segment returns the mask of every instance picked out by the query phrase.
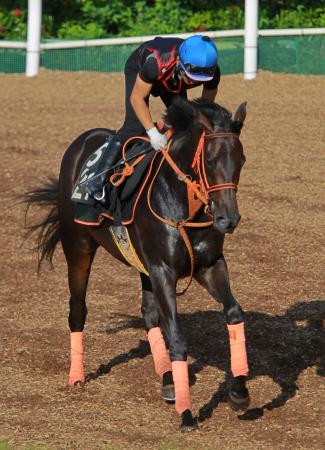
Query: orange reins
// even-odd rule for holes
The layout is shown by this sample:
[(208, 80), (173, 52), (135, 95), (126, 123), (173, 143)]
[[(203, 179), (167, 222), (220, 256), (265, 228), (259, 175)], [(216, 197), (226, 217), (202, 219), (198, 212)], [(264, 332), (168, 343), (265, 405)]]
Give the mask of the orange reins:
[(194, 253), (190, 241), (184, 227), (205, 227), (213, 225), (213, 221), (203, 222), (191, 222), (190, 217), (186, 219), (182, 219), (176, 222), (163, 218), (154, 211), (151, 205), (151, 194), (153, 185), (164, 161), (168, 163), (178, 177), (187, 184), (188, 188), (193, 191), (199, 200), (208, 207), (208, 195), (212, 192), (229, 189), (237, 190), (237, 185), (233, 183), (228, 183), (218, 184), (210, 186), (207, 179), (204, 161), (204, 139), (209, 138), (234, 137), (238, 139), (239, 135), (235, 133), (218, 133), (218, 132), (207, 134), (203, 132), (199, 140), (197, 148), (192, 163), (192, 167), (199, 177), (199, 182), (192, 181), (190, 177), (181, 171), (169, 153), (170, 148), (172, 144), (172, 140), (170, 140), (166, 149), (161, 149), (163, 157), (153, 178), (148, 189), (147, 196), (148, 207), (154, 216), (160, 221), (168, 225), (178, 229), (189, 254), (191, 267), (190, 272), (190, 278), (187, 285), (178, 295), (183, 295), (189, 287), (193, 278), (195, 262), (194, 257)]
[[(190, 272), (190, 278), (187, 285), (178, 295), (183, 295), (189, 287), (193, 278), (195, 262), (194, 257), (194, 253), (190, 241), (184, 227), (200, 228), (211, 226), (214, 221), (200, 222), (192, 222), (190, 216), (186, 219), (182, 219), (176, 222), (162, 217), (154, 211), (151, 205), (151, 198), (152, 188), (164, 161), (166, 161), (180, 179), (187, 184), (188, 190), (193, 191), (196, 197), (206, 206), (206, 211), (208, 208), (208, 197), (210, 193), (221, 190), (230, 189), (237, 191), (237, 185), (233, 183), (223, 183), (210, 186), (206, 174), (204, 160), (204, 143), (205, 139), (216, 138), (226, 138), (231, 137), (239, 139), (239, 134), (228, 132), (215, 132), (207, 134), (203, 132), (199, 140), (192, 164), (195, 173), (198, 174), (199, 181), (192, 181), (190, 176), (181, 171), (170, 155), (169, 151), (173, 142), (171, 138), (166, 148), (160, 150), (163, 156), (149, 186), (147, 194), (147, 201), (149, 209), (154, 216), (160, 221), (170, 226), (178, 229), (180, 234), (189, 253), (191, 267)], [(133, 174), (134, 168), (145, 156), (144, 154), (135, 157), (134, 163), (130, 164), (126, 161), (123, 170), (119, 173), (113, 174), (110, 178), (111, 184), (117, 187), (123, 183), (127, 177)], [(124, 160), (126, 160), (125, 150), (130, 141), (139, 139), (144, 141), (149, 142), (149, 138), (139, 136), (130, 138), (123, 144), (122, 155)], [(166, 132), (170, 135), (170, 129)]]
[(135, 167), (146, 155), (142, 154), (138, 156), (134, 156), (135, 160), (130, 164), (128, 164), (125, 152), (127, 145), (133, 140), (142, 140), (148, 142), (150, 142), (149, 138), (141, 136), (130, 137), (123, 145), (122, 152), (122, 157), (124, 161), (124, 166), (121, 172), (111, 175), (109, 180), (112, 185), (116, 187), (120, 186), (124, 182), (126, 178), (134, 173)]

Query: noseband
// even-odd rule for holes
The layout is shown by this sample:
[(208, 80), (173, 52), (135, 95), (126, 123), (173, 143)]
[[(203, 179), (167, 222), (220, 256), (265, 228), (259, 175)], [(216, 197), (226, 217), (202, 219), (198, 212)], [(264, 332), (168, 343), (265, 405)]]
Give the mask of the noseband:
[(207, 134), (203, 132), (200, 138), (192, 164), (192, 167), (199, 177), (199, 182), (200, 188), (202, 192), (207, 199), (210, 193), (223, 190), (230, 189), (237, 191), (237, 185), (233, 183), (224, 183), (220, 184), (210, 185), (207, 178), (205, 166), (205, 139), (222, 138), (234, 138), (239, 139), (239, 135), (235, 133), (229, 132), (215, 132)]
[(203, 132), (199, 139), (194, 157), (191, 166), (199, 178), (198, 182), (192, 180), (190, 176), (181, 171), (169, 154), (169, 151), (172, 144), (172, 139), (170, 140), (166, 149), (162, 149), (161, 151), (164, 157), (162, 163), (165, 159), (180, 179), (182, 179), (201, 201), (201, 202), (208, 206), (208, 198), (210, 193), (223, 190), (230, 189), (237, 191), (237, 185), (234, 183), (226, 183), (210, 185), (207, 178), (205, 166), (205, 139), (222, 138), (234, 138), (239, 139), (239, 134), (231, 132), (215, 132), (207, 134)]

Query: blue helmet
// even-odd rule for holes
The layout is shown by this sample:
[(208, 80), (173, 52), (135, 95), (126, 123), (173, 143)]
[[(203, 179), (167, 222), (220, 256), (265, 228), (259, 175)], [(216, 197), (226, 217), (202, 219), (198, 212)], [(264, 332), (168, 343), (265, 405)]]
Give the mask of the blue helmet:
[(209, 37), (200, 35), (195, 35), (186, 39), (180, 46), (178, 50), (180, 66), (188, 77), (193, 80), (202, 82), (211, 80), (213, 77), (216, 69), (218, 58), (218, 54), (217, 49), (213, 41)]

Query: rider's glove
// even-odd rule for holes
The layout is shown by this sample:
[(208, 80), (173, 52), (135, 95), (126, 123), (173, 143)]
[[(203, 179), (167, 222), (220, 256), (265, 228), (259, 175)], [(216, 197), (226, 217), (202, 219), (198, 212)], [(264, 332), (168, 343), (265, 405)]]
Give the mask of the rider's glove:
[(156, 127), (154, 127), (147, 131), (148, 136), (149, 136), (152, 147), (156, 150), (160, 150), (161, 147), (165, 148), (167, 145), (167, 139), (165, 135), (160, 133)]

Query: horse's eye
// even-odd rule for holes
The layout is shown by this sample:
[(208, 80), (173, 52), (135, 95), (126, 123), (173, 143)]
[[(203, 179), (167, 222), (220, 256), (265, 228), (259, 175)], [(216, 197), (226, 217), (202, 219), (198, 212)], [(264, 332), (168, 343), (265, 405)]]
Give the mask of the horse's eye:
[(216, 158), (207, 158), (206, 161), (206, 167), (211, 169), (216, 167), (216, 162), (217, 164)]

